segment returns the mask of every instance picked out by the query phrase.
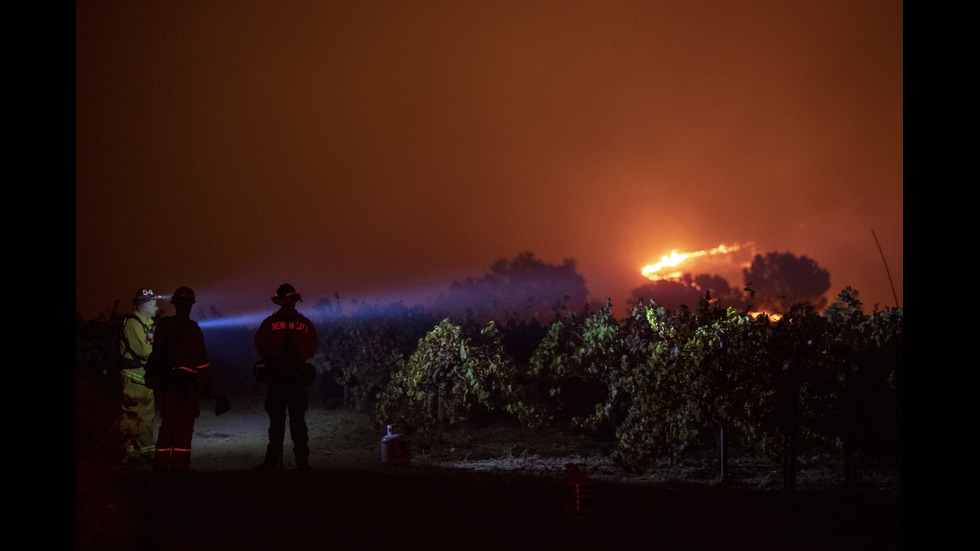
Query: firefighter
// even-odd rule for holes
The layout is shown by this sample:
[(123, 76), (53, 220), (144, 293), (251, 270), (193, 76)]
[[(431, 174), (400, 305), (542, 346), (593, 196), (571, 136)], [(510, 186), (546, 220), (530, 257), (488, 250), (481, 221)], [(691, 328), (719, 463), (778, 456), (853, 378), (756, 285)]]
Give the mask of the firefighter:
[(161, 424), (156, 446), (155, 467), (159, 470), (190, 471), (191, 444), (195, 420), (200, 415), (200, 399), (212, 397), (212, 377), (203, 334), (198, 324), (189, 318), (192, 306), (197, 301), (193, 290), (188, 287), (179, 287), (172, 296), (171, 301), (176, 311), (174, 315), (161, 319), (156, 330), (154, 344), (154, 353), (161, 352), (171, 358), (172, 371), (168, 380), (158, 392), (157, 400), (160, 406)]
[(282, 284), (270, 300), (281, 308), (261, 322), (254, 338), (257, 353), (270, 372), (264, 379), (267, 385), (265, 408), (270, 418), (269, 441), (264, 461), (256, 469), (266, 471), (281, 470), (287, 413), (297, 470), (309, 470), (309, 456), (308, 433), (305, 416), (308, 405), (307, 387), (311, 382), (315, 370), (307, 361), (315, 354), (319, 345), (317, 333), (313, 323), (296, 309), (296, 303), (301, 301), (301, 296), (291, 284)]
[(153, 434), (155, 412), (154, 391), (145, 385), (145, 364), (152, 350), (155, 318), (158, 311), (157, 297), (150, 288), (141, 288), (133, 298), (133, 314), (125, 318), (119, 345), (123, 363), (119, 375), (122, 393), (122, 412), (120, 427), (124, 445), (124, 462), (130, 462), (140, 458), (148, 462), (152, 460), (155, 449)]

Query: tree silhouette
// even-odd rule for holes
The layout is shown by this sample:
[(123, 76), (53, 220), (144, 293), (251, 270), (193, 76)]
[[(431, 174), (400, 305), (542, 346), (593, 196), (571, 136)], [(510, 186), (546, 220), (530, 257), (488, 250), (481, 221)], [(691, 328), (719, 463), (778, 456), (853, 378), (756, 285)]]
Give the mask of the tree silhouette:
[(670, 310), (678, 310), (683, 306), (696, 309), (699, 298), (704, 294), (691, 284), (672, 280), (658, 280), (642, 286), (632, 291), (633, 298), (655, 301), (658, 305)]
[(480, 320), (494, 319), (503, 323), (504, 319), (550, 321), (556, 314), (568, 308), (575, 310), (586, 305), (587, 293), (584, 276), (578, 273), (575, 259), (565, 259), (561, 265), (548, 264), (534, 257), (534, 253), (526, 252), (516, 256), (512, 260), (500, 259), (491, 266), (490, 273), (478, 279), (468, 278), (461, 282), (453, 282), (448, 293), (435, 300), (435, 310), (451, 313), (471, 312)]
[(755, 291), (754, 309), (772, 312), (789, 313), (792, 307), (804, 303), (809, 304), (819, 311), (828, 303), (824, 294), (830, 287), (829, 272), (819, 267), (815, 261), (805, 256), (797, 257), (790, 253), (781, 253), (769, 252), (765, 256), (755, 255), (749, 268), (743, 269), (744, 283)]
[(728, 281), (717, 275), (684, 273), (679, 280), (660, 280), (646, 284), (631, 291), (632, 299), (652, 299), (659, 305), (672, 310), (678, 310), (682, 306), (692, 309), (697, 308), (699, 299), (709, 293), (714, 303), (720, 307), (735, 306), (739, 304), (739, 297), (738, 290), (732, 288)]

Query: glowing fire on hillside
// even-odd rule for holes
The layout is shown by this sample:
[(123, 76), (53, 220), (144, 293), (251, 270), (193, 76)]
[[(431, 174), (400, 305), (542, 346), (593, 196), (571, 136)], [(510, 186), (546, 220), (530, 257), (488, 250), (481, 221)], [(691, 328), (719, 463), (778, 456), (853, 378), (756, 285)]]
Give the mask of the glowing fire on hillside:
[[(684, 267), (689, 271), (696, 269), (690, 265), (707, 262), (707, 257), (723, 255), (728, 255), (742, 250), (741, 259), (734, 257), (725, 258), (713, 268), (740, 269), (749, 267), (747, 259), (754, 255), (754, 243), (744, 244), (727, 245), (722, 244), (715, 248), (684, 253), (680, 253), (675, 250), (661, 258), (660, 262), (646, 266), (641, 270), (644, 276), (653, 281), (669, 280), (678, 281), (683, 277), (684, 271), (677, 268), (682, 264), (690, 260)], [(762, 311), (752, 311), (747, 314), (753, 318), (763, 315), (769, 316), (772, 321), (776, 321), (782, 318), (781, 314)], [(689, 283), (695, 288), (700, 290), (699, 286)]]
[(681, 277), (682, 271), (673, 270), (668, 273), (660, 273), (663, 269), (674, 268), (689, 259), (694, 259), (706, 256), (721, 255), (733, 253), (741, 249), (741, 245), (727, 245), (723, 244), (711, 249), (685, 253), (679, 253), (675, 250), (669, 255), (663, 256), (660, 262), (647, 266), (642, 269), (642, 274), (649, 279), (655, 281), (667, 279), (677, 279)]

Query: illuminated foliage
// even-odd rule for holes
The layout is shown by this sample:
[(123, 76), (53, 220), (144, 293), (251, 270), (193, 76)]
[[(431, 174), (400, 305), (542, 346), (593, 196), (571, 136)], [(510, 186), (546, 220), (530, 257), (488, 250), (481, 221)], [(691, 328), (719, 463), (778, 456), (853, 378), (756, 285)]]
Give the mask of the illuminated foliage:
[(590, 418), (597, 405), (605, 402), (608, 392), (607, 376), (610, 362), (619, 362), (618, 323), (611, 313), (611, 305), (607, 305), (592, 315), (571, 312), (552, 323), (530, 358), (523, 378), (528, 388), (521, 401), (509, 401), (504, 409), (517, 416), (523, 426), (530, 428), (547, 425), (568, 429), (575, 427), (594, 428), (593, 423), (582, 423), (585, 419)]
[(400, 368), (415, 349), (419, 340), (438, 320), (419, 307), (410, 308), (399, 303), (384, 305), (359, 304), (354, 311), (345, 316), (338, 308), (332, 309), (325, 305), (319, 305), (317, 323), (321, 347), (313, 361), (321, 375), (317, 390), (326, 396), (330, 394), (330, 389), (340, 389), (342, 404), (345, 409), (369, 412), (373, 407), (376, 394), (387, 386), (391, 373)]
[(424, 441), (437, 437), (443, 428), (464, 422), (475, 408), (493, 409), (492, 396), (501, 383), (498, 376), (502, 371), (502, 366), (509, 361), (503, 352), (499, 331), (491, 321), (476, 339), (464, 335), (462, 329), (447, 318), (442, 321), (419, 341), (418, 346), (402, 368), (393, 372), (389, 383), (379, 395), (375, 419), (380, 424), (396, 422), (415, 430), (419, 438)]

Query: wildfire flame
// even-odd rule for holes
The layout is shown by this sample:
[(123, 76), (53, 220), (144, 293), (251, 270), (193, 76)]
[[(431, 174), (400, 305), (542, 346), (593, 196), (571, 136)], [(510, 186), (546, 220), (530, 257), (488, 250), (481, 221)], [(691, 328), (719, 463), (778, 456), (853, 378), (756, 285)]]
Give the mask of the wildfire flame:
[(682, 276), (682, 271), (675, 271), (665, 274), (659, 274), (660, 270), (677, 266), (686, 260), (706, 256), (722, 254), (728, 254), (739, 250), (741, 245), (727, 245), (723, 244), (711, 249), (685, 253), (679, 253), (675, 250), (669, 255), (663, 256), (660, 262), (647, 266), (642, 269), (642, 274), (646, 277), (654, 281), (666, 279), (676, 279)]
[[(754, 243), (727, 245), (723, 244), (711, 249), (684, 253), (680, 253), (675, 250), (668, 255), (662, 257), (660, 262), (642, 268), (642, 274), (653, 281), (668, 280), (678, 281), (683, 277), (684, 271), (675, 268), (689, 259), (696, 259), (701, 257), (730, 254), (745, 249), (748, 254), (754, 254), (755, 248)], [(760, 311), (752, 311), (747, 314), (753, 318), (763, 315), (769, 316), (772, 321), (777, 321), (783, 317), (779, 314)], [(723, 262), (730, 262), (737, 259), (723, 259)], [(747, 263), (740, 267), (748, 267)], [(669, 272), (661, 273), (669, 268)]]

